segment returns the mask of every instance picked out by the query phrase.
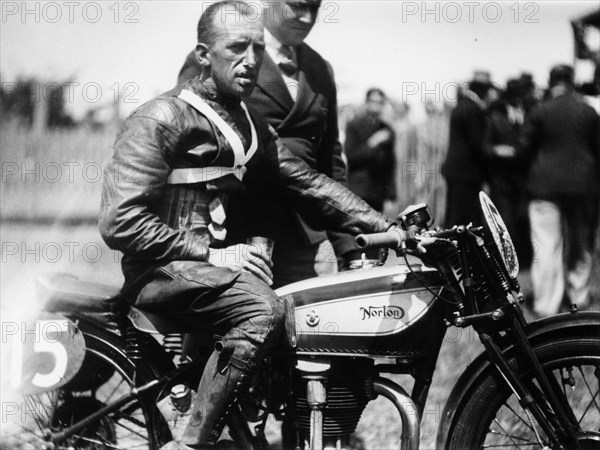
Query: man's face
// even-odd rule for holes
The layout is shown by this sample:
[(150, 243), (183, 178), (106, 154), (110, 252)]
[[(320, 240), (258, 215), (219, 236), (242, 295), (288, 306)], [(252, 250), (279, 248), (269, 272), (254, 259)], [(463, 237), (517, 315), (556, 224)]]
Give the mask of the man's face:
[(316, 21), (319, 8), (321, 4), (321, 0), (278, 0), (276, 1), (269, 1), (263, 15), (265, 28), (283, 44), (290, 46), (297, 46), (301, 44), (310, 32)]
[(249, 17), (237, 15), (216, 15), (215, 20), (215, 26), (216, 36), (213, 43), (209, 48), (205, 56), (210, 63), (210, 73), (220, 93), (228, 96), (243, 97), (250, 95), (256, 84), (259, 70), (262, 63), (265, 46), (262, 23)]
[(385, 104), (385, 98), (381, 94), (377, 92), (372, 92), (369, 96), (366, 102), (367, 111), (374, 116), (378, 117), (382, 114)]

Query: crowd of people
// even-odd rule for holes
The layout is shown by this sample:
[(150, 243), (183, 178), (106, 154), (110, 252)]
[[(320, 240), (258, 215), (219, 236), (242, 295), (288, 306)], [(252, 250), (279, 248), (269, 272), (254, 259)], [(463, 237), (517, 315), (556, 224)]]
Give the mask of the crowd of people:
[(438, 224), (448, 227), (458, 224), (481, 223), (478, 192), (487, 191), (501, 214), (514, 241), (522, 266), (531, 268), (534, 315), (545, 316), (555, 314), (568, 305), (588, 306), (600, 199), (600, 120), (597, 112), (575, 88), (573, 67), (558, 64), (550, 70), (547, 90), (539, 88), (528, 73), (509, 80), (504, 89), (493, 83), (489, 72), (477, 71), (471, 81), (459, 89), (456, 103), (447, 115), (430, 103), (426, 103), (426, 119), (418, 126), (409, 126), (402, 116), (392, 116), (389, 125), (381, 117), (381, 110), (370, 106), (372, 102), (386, 97), (379, 89), (369, 89), (365, 108), (347, 123), (345, 149), (348, 165), (349, 188), (383, 211), (384, 202), (401, 199), (394, 207), (385, 208), (386, 212), (400, 209), (411, 203), (427, 202), (433, 209)]

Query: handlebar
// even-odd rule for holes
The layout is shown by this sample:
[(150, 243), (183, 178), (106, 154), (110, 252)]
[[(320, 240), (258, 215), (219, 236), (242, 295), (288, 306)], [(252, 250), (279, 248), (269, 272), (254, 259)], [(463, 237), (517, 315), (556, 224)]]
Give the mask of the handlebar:
[(434, 230), (429, 230), (429, 224), (432, 223), (432, 218), (427, 206), (425, 203), (415, 205), (411, 205), (401, 212), (398, 218), (404, 229), (394, 226), (384, 232), (368, 234), (361, 234), (356, 237), (356, 242), (358, 246), (364, 249), (375, 248), (392, 248), (398, 251), (401, 249), (405, 252), (411, 252), (411, 249), (407, 249), (406, 241), (409, 241), (409, 247), (415, 247), (421, 253), (426, 253), (425, 245), (433, 244), (436, 240), (448, 240), (459, 237), (460, 234), (465, 236), (482, 233), (483, 227), (474, 227), (471, 223), (467, 225), (456, 225), (448, 229), (438, 228)]
[(384, 232), (365, 234), (361, 234), (356, 237), (356, 242), (358, 246), (364, 249), (377, 248), (399, 248), (403, 241), (401, 234), (395, 231), (388, 231)]
[[(385, 232), (361, 234), (356, 237), (356, 242), (358, 246), (364, 249), (379, 248), (388, 248), (399, 249), (406, 238), (406, 231), (393, 228)], [(421, 230), (410, 240), (419, 241), (419, 238), (442, 239), (446, 239), (451, 238), (465, 231), (467, 227), (461, 226), (459, 227), (455, 226), (449, 229), (439, 229), (435, 231)]]

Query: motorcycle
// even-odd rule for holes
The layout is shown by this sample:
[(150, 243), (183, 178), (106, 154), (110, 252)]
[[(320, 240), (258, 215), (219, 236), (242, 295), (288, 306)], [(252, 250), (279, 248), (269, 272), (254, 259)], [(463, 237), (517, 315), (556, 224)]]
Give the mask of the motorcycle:
[[(367, 404), (378, 396), (389, 399), (400, 415), (400, 449), (419, 449), (420, 422), (443, 340), (448, 327), (473, 327), (485, 349), (464, 371), (450, 393), (438, 431), (436, 449), (507, 448), (600, 449), (600, 313), (576, 311), (528, 323), (521, 307), (524, 300), (517, 278), (519, 267), (513, 243), (496, 208), (484, 193), (480, 193), (483, 226), (460, 225), (447, 229), (430, 229), (431, 217), (425, 203), (409, 207), (398, 217), (402, 226), (413, 234), (409, 242), (399, 242), (398, 233), (390, 232), (358, 236), (357, 242), (365, 248), (394, 249), (406, 264), (383, 266), (384, 256), (375, 264), (364, 261), (353, 270), (299, 282), (276, 290), (286, 306), (285, 344), (269, 357), (228, 416), (229, 433), (241, 449), (266, 449), (265, 427), (270, 416), (282, 420), (283, 447), (306, 450), (349, 448), (349, 441)], [(192, 392), (212, 347), (200, 347), (194, 360), (184, 351), (177, 325), (128, 305), (119, 295), (119, 290), (58, 274), (38, 280), (46, 303), (44, 312), (30, 324), (26, 335), (15, 341), (10, 357), (13, 388), (24, 396), (21, 403), (3, 414), (4, 429), (9, 415), (19, 416), (17, 428), (2, 434), (0, 449), (155, 449), (179, 435), (189, 415)], [(415, 381), (410, 394), (385, 374), (410, 374)], [(407, 254), (421, 259), (422, 265), (410, 264)]]

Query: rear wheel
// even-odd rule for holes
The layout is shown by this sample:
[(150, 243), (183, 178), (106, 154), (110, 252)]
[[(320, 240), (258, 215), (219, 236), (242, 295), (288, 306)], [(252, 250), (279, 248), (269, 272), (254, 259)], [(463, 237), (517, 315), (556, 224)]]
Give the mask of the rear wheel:
[[(494, 370), (490, 369), (457, 413), (446, 448), (453, 449), (504, 449), (508, 448), (525, 449), (551, 448), (547, 437), (539, 425), (526, 409), (522, 407), (516, 397)], [(583, 450), (600, 449), (600, 394), (599, 389), (600, 367), (600, 337), (574, 337), (542, 343), (536, 346), (534, 350), (547, 374), (556, 380), (577, 421), (579, 447)], [(518, 364), (513, 358), (510, 363), (522, 376), (522, 381), (531, 384), (531, 369)]]
[[(3, 418), (0, 450), (16, 450), (53, 448), (45, 438), (47, 434), (60, 432), (128, 393), (135, 385), (139, 386), (149, 382), (155, 378), (149, 366), (143, 361), (139, 361), (136, 372), (133, 362), (112, 346), (118, 346), (118, 338), (104, 333), (87, 333), (83, 329), (86, 343), (86, 356), (82, 367), (77, 375), (62, 388), (39, 395), (25, 396), (15, 402), (17, 409), (14, 414)], [(91, 423), (63, 441), (57, 443), (55, 449), (59, 450), (158, 449), (163, 441), (169, 438), (167, 426), (155, 406), (155, 400), (149, 395), (131, 401)], [(158, 437), (166, 432), (163, 438)]]

